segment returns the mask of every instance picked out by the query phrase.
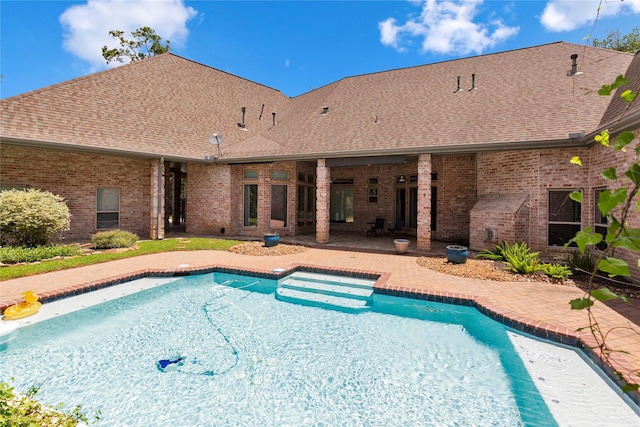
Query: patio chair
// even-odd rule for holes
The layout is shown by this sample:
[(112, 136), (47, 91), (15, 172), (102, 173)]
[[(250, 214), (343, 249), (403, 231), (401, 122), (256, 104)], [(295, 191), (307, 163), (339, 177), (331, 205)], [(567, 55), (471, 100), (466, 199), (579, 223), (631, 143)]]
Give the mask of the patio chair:
[(387, 228), (389, 232), (393, 232), (395, 236), (402, 233), (404, 229), (405, 221), (401, 219), (397, 219), (395, 223), (394, 227)]
[(379, 232), (384, 232), (384, 227), (385, 219), (382, 217), (376, 217), (375, 221), (368, 224), (371, 224), (371, 228), (367, 231), (367, 237), (373, 236), (377, 236)]

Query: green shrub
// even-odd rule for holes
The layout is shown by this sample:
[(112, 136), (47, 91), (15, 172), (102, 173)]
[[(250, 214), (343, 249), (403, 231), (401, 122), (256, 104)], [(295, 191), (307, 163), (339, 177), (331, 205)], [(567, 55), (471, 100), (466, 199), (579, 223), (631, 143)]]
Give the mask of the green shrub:
[(551, 278), (558, 279), (563, 281), (573, 274), (569, 266), (564, 265), (560, 264), (545, 264), (547, 263), (541, 265), (541, 269), (544, 273), (546, 275)]
[(573, 273), (578, 272), (587, 274), (591, 274), (595, 268), (595, 263), (593, 251), (589, 249), (587, 249), (584, 254), (578, 251), (572, 252), (571, 256), (568, 260), (568, 265)]
[[(70, 427), (89, 423), (89, 419), (83, 414), (80, 405), (67, 412), (62, 412), (62, 404), (53, 409), (45, 406), (33, 399), (39, 393), (39, 386), (33, 386), (25, 396), (14, 392), (14, 388), (5, 382), (0, 382), (0, 426), (25, 426)], [(94, 420), (99, 421), (99, 410)]]
[(541, 269), (541, 265), (537, 253), (529, 253), (525, 254), (506, 254), (507, 270), (517, 274), (532, 274)]
[(531, 274), (541, 269), (539, 258), (539, 252), (531, 252), (525, 241), (520, 243), (517, 242), (510, 246), (506, 245), (504, 252), (505, 261), (509, 264), (508, 270), (518, 274)]
[(476, 255), (476, 258), (485, 258), (498, 261), (504, 261), (505, 259), (504, 254), (505, 250), (510, 246), (506, 241), (502, 241), (500, 245), (497, 246), (493, 249), (485, 249)]
[(122, 230), (111, 230), (107, 231), (99, 232), (91, 236), (92, 246), (96, 249), (123, 248), (127, 248), (130, 247), (137, 242), (139, 238), (136, 234)]
[(62, 197), (48, 192), (35, 189), (19, 190), (13, 189), (0, 192), (0, 234), (4, 238), (8, 237), (17, 246), (35, 247), (45, 245), (54, 234), (69, 230), (70, 224), (70, 213)]
[(531, 253), (529, 248), (525, 242), (516, 242), (512, 245), (504, 241), (493, 250), (486, 249), (478, 254), (476, 257), (485, 258), (506, 262), (508, 265), (507, 270), (517, 274), (531, 274), (541, 269), (539, 258), (539, 252), (535, 252)]
[(0, 248), (0, 262), (7, 264), (11, 264), (23, 262), (33, 262), (56, 257), (66, 257), (79, 255), (81, 251), (78, 245), (52, 245), (50, 246), (41, 246), (33, 248), (15, 247), (4, 247)]

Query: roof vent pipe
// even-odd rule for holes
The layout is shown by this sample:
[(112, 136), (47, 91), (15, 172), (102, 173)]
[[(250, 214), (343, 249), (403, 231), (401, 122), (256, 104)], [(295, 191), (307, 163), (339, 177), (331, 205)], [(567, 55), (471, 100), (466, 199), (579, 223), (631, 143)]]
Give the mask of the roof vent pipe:
[(276, 112), (272, 112), (273, 126), (277, 125), (276, 118)]
[(475, 74), (472, 74), (472, 84), (470, 88), (469, 87), (468, 91), (471, 91), (475, 89), (476, 88), (475, 81)]
[(457, 89), (452, 93), (456, 93), (460, 91), (461, 90), (460, 83), (460, 76), (457, 76)]
[(322, 113), (320, 114), (327, 114), (329, 109), (329, 107), (328, 106), (324, 106), (322, 109)]
[(238, 126), (244, 129), (246, 128), (245, 121), (246, 106), (241, 108), (242, 112), (242, 122), (237, 124), (239, 125)]
[(569, 73), (567, 73), (567, 76), (573, 76), (577, 74), (577, 62), (578, 54), (572, 54), (570, 57), (572, 61), (572, 64), (571, 69)]

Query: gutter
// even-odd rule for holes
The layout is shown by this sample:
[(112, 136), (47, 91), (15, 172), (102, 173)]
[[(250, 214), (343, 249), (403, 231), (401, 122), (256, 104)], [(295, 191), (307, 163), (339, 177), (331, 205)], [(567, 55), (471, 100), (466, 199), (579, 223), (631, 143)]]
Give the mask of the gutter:
[(204, 159), (196, 159), (188, 157), (166, 155), (156, 152), (144, 152), (100, 147), (90, 146), (72, 143), (62, 143), (55, 141), (32, 140), (19, 138), (5, 137), (0, 137), (0, 143), (3, 144), (37, 148), (45, 148), (55, 150), (67, 150), (88, 153), (120, 156), (142, 158), (150, 160), (157, 159), (163, 156), (165, 160), (183, 163), (198, 161), (204, 161)]
[(277, 156), (268, 156), (245, 158), (216, 158), (216, 163), (239, 164), (272, 162), (277, 161), (298, 161), (336, 158), (355, 157), (368, 157), (402, 155), (409, 156), (416, 156), (420, 154), (472, 154), (482, 152), (486, 152), (510, 150), (523, 150), (569, 148), (574, 147), (585, 147), (593, 141), (593, 136), (600, 133), (595, 133), (590, 138), (589, 135), (578, 138), (540, 141), (527, 141), (523, 143), (511, 142), (470, 144), (451, 146), (429, 146), (385, 149), (373, 150), (343, 151), (330, 153), (322, 152), (299, 154), (293, 154)]
[[(420, 154), (471, 154), (485, 152), (514, 150), (554, 149), (558, 148), (585, 147), (593, 143), (593, 137), (601, 132), (597, 131), (578, 138), (516, 142), (483, 143), (448, 146), (439, 145), (369, 150), (359, 150), (328, 152), (316, 152), (300, 154), (275, 155), (254, 157), (200, 158), (166, 155), (160, 153), (135, 151), (89, 146), (71, 143), (60, 143), (52, 141), (30, 140), (15, 138), (0, 137), (0, 143), (31, 147), (77, 151), (97, 154), (114, 155), (152, 159), (158, 159), (159, 155), (166, 161), (171, 161), (183, 163), (203, 163), (236, 164), (262, 163), (278, 161), (315, 161), (319, 158), (329, 159), (333, 158), (394, 156), (416, 156)], [(630, 126), (640, 119), (629, 116), (616, 123), (618, 125)]]

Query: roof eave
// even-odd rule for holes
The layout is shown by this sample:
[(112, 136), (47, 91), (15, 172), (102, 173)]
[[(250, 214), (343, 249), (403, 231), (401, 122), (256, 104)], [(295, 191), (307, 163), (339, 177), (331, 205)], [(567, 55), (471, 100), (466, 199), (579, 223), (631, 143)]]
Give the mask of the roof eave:
[(36, 140), (0, 136), (0, 143), (4, 144), (21, 146), (25, 147), (42, 148), (58, 150), (66, 150), (86, 153), (118, 156), (142, 158), (147, 159), (155, 159), (162, 158), (167, 161), (184, 162), (193, 162), (201, 159), (150, 152), (146, 152), (108, 148), (69, 143), (62, 143), (54, 141)]
[(256, 163), (280, 161), (299, 161), (348, 157), (369, 157), (399, 155), (414, 156), (421, 154), (470, 154), (484, 152), (514, 150), (555, 149), (560, 148), (583, 147), (593, 141), (593, 134), (581, 137), (565, 139), (516, 142), (466, 144), (447, 146), (438, 146), (395, 148), (371, 150), (345, 151), (325, 153), (313, 153), (264, 156), (217, 158), (214, 162), (221, 163)]
[[(593, 142), (593, 137), (600, 132), (596, 132), (577, 138), (515, 142), (483, 143), (454, 145), (448, 146), (432, 146), (362, 150), (331, 152), (244, 157), (223, 157), (219, 158), (209, 157), (198, 158), (159, 153), (125, 150), (51, 141), (33, 140), (0, 136), (0, 143), (30, 147), (66, 150), (89, 153), (153, 159), (162, 158), (169, 161), (189, 163), (215, 163), (226, 164), (259, 163), (281, 161), (314, 161), (320, 158), (331, 159), (331, 158), (360, 157), (403, 156), (416, 156), (420, 154), (469, 154), (494, 151), (515, 150), (552, 149), (588, 146)], [(636, 117), (631, 117), (624, 121), (620, 120), (616, 125), (629, 127), (640, 123), (640, 115)]]

